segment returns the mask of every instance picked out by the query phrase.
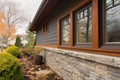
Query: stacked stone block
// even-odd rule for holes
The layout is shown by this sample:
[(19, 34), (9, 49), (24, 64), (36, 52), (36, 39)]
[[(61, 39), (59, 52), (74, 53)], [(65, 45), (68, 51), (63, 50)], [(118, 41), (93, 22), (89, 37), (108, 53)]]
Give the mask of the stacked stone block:
[(41, 53), (44, 54), (46, 62), (46, 64), (50, 67), (59, 75), (65, 80), (120, 80), (120, 59), (119, 57), (115, 57), (100, 55), (93, 54), (82, 52), (69, 51), (60, 49), (44, 47), (45, 50)]

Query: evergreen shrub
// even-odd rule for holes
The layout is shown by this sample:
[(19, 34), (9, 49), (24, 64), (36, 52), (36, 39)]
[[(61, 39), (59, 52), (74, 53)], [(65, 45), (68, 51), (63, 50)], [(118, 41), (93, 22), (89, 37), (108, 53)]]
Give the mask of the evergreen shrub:
[(20, 57), (20, 49), (18, 47), (14, 46), (11, 46), (7, 48), (6, 51), (8, 53), (9, 53), (18, 58)]
[(4, 52), (6, 53), (0, 53), (0, 80), (23, 80), (23, 77), (22, 66), (17, 58), (8, 53)]

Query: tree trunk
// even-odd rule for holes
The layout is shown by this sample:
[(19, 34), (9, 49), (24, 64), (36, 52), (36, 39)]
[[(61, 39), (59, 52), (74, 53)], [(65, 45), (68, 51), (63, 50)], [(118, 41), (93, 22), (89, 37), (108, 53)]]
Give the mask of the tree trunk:
[(2, 44), (1, 47), (1, 52), (3, 52), (4, 47), (3, 46), (3, 42), (0, 44)]

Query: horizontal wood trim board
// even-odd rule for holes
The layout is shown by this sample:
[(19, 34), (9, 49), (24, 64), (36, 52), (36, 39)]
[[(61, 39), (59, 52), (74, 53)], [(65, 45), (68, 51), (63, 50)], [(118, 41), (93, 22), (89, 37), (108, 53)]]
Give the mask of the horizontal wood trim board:
[(57, 48), (57, 45), (47, 44), (38, 44), (35, 46), (42, 47), (50, 47)]

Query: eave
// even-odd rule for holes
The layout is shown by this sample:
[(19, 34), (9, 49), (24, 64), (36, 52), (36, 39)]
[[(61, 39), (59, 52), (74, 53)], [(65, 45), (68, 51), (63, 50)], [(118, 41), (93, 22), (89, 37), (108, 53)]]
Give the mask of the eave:
[(37, 30), (37, 26), (38, 28), (41, 23), (47, 16), (57, 4), (59, 1), (60, 0), (43, 0), (34, 18), (32, 22), (32, 24), (30, 30), (31, 31), (36, 31)]

